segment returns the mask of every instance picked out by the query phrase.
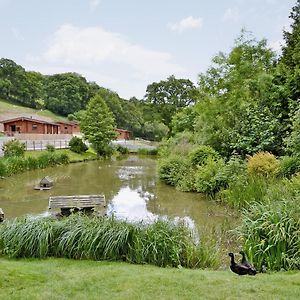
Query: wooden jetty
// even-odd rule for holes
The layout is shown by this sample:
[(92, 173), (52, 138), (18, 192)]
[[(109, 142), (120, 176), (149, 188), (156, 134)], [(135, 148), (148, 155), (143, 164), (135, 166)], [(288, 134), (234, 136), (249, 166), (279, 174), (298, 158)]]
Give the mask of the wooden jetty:
[(40, 181), (39, 185), (34, 187), (35, 190), (50, 190), (53, 186), (54, 182), (53, 179), (48, 176), (46, 176)]
[(106, 206), (105, 197), (104, 195), (75, 195), (71, 196), (53, 196), (49, 197), (49, 210), (54, 209), (61, 209), (61, 215), (65, 216), (69, 215), (73, 212), (81, 211), (86, 213), (90, 213), (100, 208), (104, 208)]
[(4, 216), (5, 218), (4, 213), (2, 209), (1, 207), (0, 210), (0, 223), (4, 221)]

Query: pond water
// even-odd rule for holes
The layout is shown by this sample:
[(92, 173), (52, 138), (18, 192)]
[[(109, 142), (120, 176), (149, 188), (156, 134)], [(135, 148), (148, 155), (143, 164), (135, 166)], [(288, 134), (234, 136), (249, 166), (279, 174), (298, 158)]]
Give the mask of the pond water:
[[(156, 175), (156, 160), (152, 158), (142, 158), (138, 156), (129, 156), (121, 160), (107, 161), (95, 161), (72, 164), (41, 170), (31, 171), (0, 180), (0, 207), (4, 210), (6, 218), (11, 218), (28, 214), (47, 214), (49, 196), (61, 195), (104, 194), (107, 202), (107, 211), (109, 215), (113, 214), (118, 218), (133, 220), (150, 220), (160, 216), (168, 216), (174, 218), (182, 218), (192, 226), (210, 227), (219, 226), (223, 224), (231, 223), (235, 219), (234, 212), (205, 198), (203, 195), (194, 193), (183, 193), (159, 181)], [(41, 191), (32, 189), (43, 177), (49, 175), (54, 181), (54, 186), (51, 190)]]

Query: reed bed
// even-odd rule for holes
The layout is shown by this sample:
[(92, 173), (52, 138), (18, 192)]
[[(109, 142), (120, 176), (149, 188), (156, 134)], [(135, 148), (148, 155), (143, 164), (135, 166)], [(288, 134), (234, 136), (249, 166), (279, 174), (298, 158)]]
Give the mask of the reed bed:
[(262, 204), (258, 203), (254, 204), (248, 211), (244, 211), (242, 224), (237, 231), (240, 239), (243, 243), (249, 258), (259, 270), (266, 268), (269, 270), (285, 270), (300, 269), (300, 217), (299, 196), (297, 201), (279, 201)]
[(0, 250), (3, 254), (13, 257), (35, 257), (40, 258), (51, 257), (62, 257), (76, 259), (123, 261), (140, 264), (151, 264), (163, 267), (176, 267), (180, 266), (190, 268), (216, 267), (217, 261), (216, 252), (201, 243), (196, 244), (188, 227), (182, 223), (175, 223), (170, 220), (157, 220), (150, 224), (142, 223), (131, 223), (110, 218), (89, 217), (77, 214), (61, 220), (50, 218), (40, 218), (36, 219), (28, 218), (17, 219), (5, 222), (0, 227)]

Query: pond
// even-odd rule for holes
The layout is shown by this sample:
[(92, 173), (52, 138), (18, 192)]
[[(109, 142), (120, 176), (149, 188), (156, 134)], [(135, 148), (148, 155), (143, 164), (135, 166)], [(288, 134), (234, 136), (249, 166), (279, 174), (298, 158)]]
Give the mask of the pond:
[[(133, 220), (150, 220), (159, 216), (168, 216), (174, 218), (184, 218), (189, 225), (213, 228), (233, 223), (235, 219), (234, 212), (225, 207), (207, 199), (201, 194), (181, 192), (159, 181), (156, 174), (156, 159), (131, 155), (121, 160), (95, 161), (65, 165), (41, 170), (31, 171), (0, 180), (0, 207), (4, 210), (6, 219), (29, 214), (48, 214), (48, 200), (50, 196), (61, 195), (104, 194), (106, 198), (108, 215), (114, 214), (118, 218)], [(45, 176), (50, 176), (54, 181), (54, 187), (50, 190), (39, 191), (32, 188)]]

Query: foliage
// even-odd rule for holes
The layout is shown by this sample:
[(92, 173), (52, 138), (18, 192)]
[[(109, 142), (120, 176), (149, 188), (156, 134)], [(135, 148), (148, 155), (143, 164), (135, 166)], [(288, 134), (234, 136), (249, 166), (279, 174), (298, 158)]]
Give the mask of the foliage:
[(219, 154), (211, 147), (209, 146), (201, 145), (194, 149), (189, 153), (189, 158), (193, 166), (200, 166), (206, 164), (207, 160), (210, 158), (214, 160), (216, 160), (220, 158)]
[(184, 177), (186, 173), (189, 168), (189, 164), (188, 163), (183, 157), (177, 155), (173, 155), (168, 157), (163, 158), (159, 161), (158, 168), (158, 172), (159, 178), (167, 184), (171, 185), (176, 186), (180, 180)]
[(300, 211), (298, 203), (300, 199), (294, 199), (297, 201), (282, 201), (274, 203), (273, 201), (267, 204), (258, 204), (252, 205), (250, 209), (244, 212), (242, 224), (239, 230), (239, 237), (243, 240), (246, 251), (248, 255), (258, 269), (261, 270), (264, 266), (269, 270), (274, 270), (278, 271), (282, 269), (287, 270), (296, 269), (300, 269), (300, 250), (299, 246), (300, 242), (299, 230), (300, 226)]
[(46, 146), (46, 150), (49, 152), (54, 152), (55, 150), (55, 146), (50, 144), (47, 144)]
[(64, 153), (51, 152), (43, 152), (37, 157), (27, 157), (13, 156), (5, 157), (0, 160), (0, 176), (9, 176), (23, 172), (28, 170), (41, 169), (52, 166), (69, 163), (69, 159), (68, 155)]
[(267, 180), (264, 176), (248, 176), (244, 174), (235, 177), (235, 180), (230, 182), (230, 179), (228, 180), (229, 184), (228, 188), (218, 193), (218, 199), (227, 204), (228, 206), (239, 209), (250, 206), (257, 202), (263, 202), (269, 187), (273, 186), (272, 182)]
[(221, 53), (213, 58), (213, 65), (206, 73), (199, 76), (199, 88), (201, 100), (196, 104), (195, 109), (198, 115), (195, 122), (195, 129), (196, 141), (200, 144), (210, 145), (223, 156), (229, 157), (233, 154), (243, 155), (252, 154), (258, 151), (272, 151), (278, 154), (282, 148), (282, 140), (285, 135), (286, 123), (282, 123), (282, 108), (284, 101), (280, 97), (281, 84), (275, 81), (275, 54), (268, 48), (265, 40), (257, 41), (246, 33), (242, 32), (241, 36), (237, 39), (233, 48), (229, 54)]
[(195, 176), (195, 188), (197, 192), (209, 194), (209, 195), (213, 195), (221, 189), (227, 186), (227, 178), (223, 175), (224, 173), (222, 172), (225, 167), (224, 159), (218, 159), (216, 160), (209, 156), (203, 165), (198, 166)]
[(169, 126), (173, 115), (185, 107), (192, 105), (196, 102), (198, 95), (197, 90), (194, 85), (190, 80), (186, 79), (177, 79), (173, 76), (171, 76), (166, 80), (162, 80), (159, 82), (154, 82), (147, 86), (145, 98), (146, 102), (150, 105), (151, 109), (156, 113), (165, 125)]
[(110, 141), (116, 137), (114, 120), (113, 116), (111, 112), (100, 95), (97, 95), (92, 98), (88, 104), (87, 108), (86, 113), (80, 124), (81, 130), (87, 140), (91, 143), (98, 155), (105, 156), (110, 155), (112, 151), (109, 146)]
[(292, 118), (291, 131), (290, 135), (288, 135), (285, 141), (286, 145), (286, 152), (288, 153), (296, 156), (299, 155), (300, 151), (300, 110), (298, 109), (295, 113)]
[[(82, 216), (77, 214), (62, 220), (56, 220), (52, 218), (34, 218), (20, 219), (5, 222), (0, 229), (0, 251), (11, 257), (35, 257), (42, 258), (51, 256), (78, 259), (107, 260), (121, 260), (141, 264), (153, 264), (162, 267), (168, 266), (173, 267), (181, 266), (191, 268), (196, 268), (210, 266), (214, 264), (214, 253), (208, 254), (200, 243), (197, 247), (189, 229), (184, 223), (165, 220), (157, 220), (150, 224), (142, 223), (131, 224), (125, 221), (119, 221), (113, 218), (101, 218)], [(202, 258), (205, 252), (205, 260)]]
[(185, 107), (185, 108), (175, 114), (172, 118), (171, 124), (170, 124), (172, 131), (173, 135), (179, 132), (189, 131), (192, 132), (194, 131), (195, 122), (197, 115), (196, 111), (191, 107)]
[(117, 145), (115, 149), (117, 149), (115, 150), (122, 154), (128, 154), (129, 152), (128, 148), (126, 147), (121, 146), (123, 145)]
[(274, 176), (278, 174), (279, 168), (280, 163), (279, 162), (274, 155), (268, 152), (258, 152), (252, 156), (247, 158), (247, 170), (249, 174), (254, 174), (266, 176)]
[(285, 156), (280, 159), (280, 167), (279, 174), (280, 176), (289, 178), (294, 175), (300, 171), (300, 160), (298, 156)]
[(88, 150), (88, 148), (86, 144), (85, 144), (81, 138), (77, 137), (72, 137), (72, 138), (69, 143), (69, 146), (70, 150), (76, 153), (82, 153)]
[(25, 144), (21, 142), (18, 140), (14, 139), (14, 140), (9, 141), (4, 144), (3, 147), (4, 156), (7, 157), (11, 157), (15, 156), (19, 157), (23, 157), (25, 152)]
[(144, 126), (143, 127), (143, 136), (148, 137), (146, 138), (152, 141), (158, 141), (162, 140), (162, 138), (167, 136), (169, 130), (167, 126), (160, 122), (156, 121), (153, 121), (149, 122), (145, 122)]
[(138, 154), (143, 155), (157, 155), (158, 152), (157, 148), (139, 148), (137, 152)]
[(85, 108), (89, 98), (89, 90), (88, 85), (86, 79), (78, 74), (74, 73), (65, 73), (61, 74), (57, 74), (47, 77), (45, 85), (46, 96), (45, 101), (45, 107), (50, 110), (61, 115), (66, 116), (80, 110)]

